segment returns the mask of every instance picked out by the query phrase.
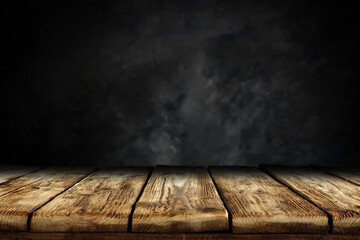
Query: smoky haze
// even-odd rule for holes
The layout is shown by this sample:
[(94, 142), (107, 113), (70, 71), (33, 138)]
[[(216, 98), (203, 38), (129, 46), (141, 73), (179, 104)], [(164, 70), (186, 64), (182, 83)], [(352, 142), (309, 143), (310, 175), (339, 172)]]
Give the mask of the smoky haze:
[(360, 164), (359, 143), (360, 130), (359, 105), (359, 39), (356, 6), (354, 2), (332, 4), (328, 1), (175, 1), (111, 1), (33, 2), (26, 4), (5, 3), (4, 28), (7, 43), (5, 51), (7, 77), (3, 83), (5, 103), (3, 137), (6, 157), (2, 162), (28, 164), (150, 165), (160, 164), (173, 165), (207, 165), (310, 164), (355, 166)]

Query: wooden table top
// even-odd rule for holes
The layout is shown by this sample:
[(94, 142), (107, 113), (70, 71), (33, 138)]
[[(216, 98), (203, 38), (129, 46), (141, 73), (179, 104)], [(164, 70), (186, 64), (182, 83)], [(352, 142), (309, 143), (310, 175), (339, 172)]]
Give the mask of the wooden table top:
[(360, 169), (351, 169), (328, 167), (275, 166), (245, 167), (177, 167), (173, 166), (96, 168), (86, 167), (35, 167), (0, 165), (0, 239), (360, 239)]

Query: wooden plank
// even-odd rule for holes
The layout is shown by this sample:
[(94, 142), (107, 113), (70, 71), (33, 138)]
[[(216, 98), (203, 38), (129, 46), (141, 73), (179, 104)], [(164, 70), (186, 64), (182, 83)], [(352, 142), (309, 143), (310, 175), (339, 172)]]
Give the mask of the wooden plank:
[(23, 166), (9, 165), (0, 165), (0, 184), (1, 184), (8, 181), (32, 172), (40, 168), (38, 167)]
[(172, 234), (142, 233), (36, 233), (28, 232), (6, 233), (0, 233), (0, 239), (5, 240), (50, 240), (103, 240), (157, 240), (161, 239), (172, 240), (221, 240), (225, 239), (230, 240), (360, 240), (360, 235), (350, 235), (328, 234), (242, 234), (220, 233), (184, 233)]
[(69, 187), (73, 185), (88, 174), (92, 170), (88, 169), (83, 169), (71, 167), (65, 168), (57, 168), (53, 167), (37, 171), (26, 175), (9, 182), (0, 185), (0, 230), (7, 231), (27, 231), (27, 224), (28, 216), (35, 210)]
[(326, 173), (311, 167), (285, 167), (263, 166), (264, 169), (285, 184), (289, 186), (297, 192), (330, 214), (332, 218), (333, 226), (333, 233), (360, 234), (360, 187), (335, 176)]
[(190, 232), (221, 231), (228, 230), (229, 225), (228, 214), (220, 198), (209, 174), (205, 168), (199, 167), (156, 167), (141, 197), (136, 205), (132, 221), (132, 232)]
[(321, 169), (332, 174), (344, 179), (355, 184), (360, 185), (360, 168), (346, 168), (328, 167), (318, 167)]
[(211, 167), (209, 169), (212, 175), (220, 193), (232, 217), (232, 231), (235, 233), (324, 233), (328, 232), (328, 219), (325, 213), (287, 188), (287, 187), (279, 183), (262, 171), (253, 167)]
[(31, 222), (31, 231), (38, 232), (126, 232), (128, 229), (128, 222), (132, 207), (139, 195), (145, 183), (150, 172), (150, 168), (109, 168), (100, 170), (92, 174), (50, 202), (34, 213)]

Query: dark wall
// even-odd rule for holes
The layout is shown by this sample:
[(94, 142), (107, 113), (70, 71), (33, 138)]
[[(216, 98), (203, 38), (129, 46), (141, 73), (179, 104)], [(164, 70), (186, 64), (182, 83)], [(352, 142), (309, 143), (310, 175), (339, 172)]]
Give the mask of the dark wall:
[(172, 0), (146, 1), (32, 1), (25, 3), (10, 1), (3, 3), (2, 29), (5, 66), (2, 79), (3, 96), (2, 133), (4, 152), (1, 162), (31, 164), (149, 165), (160, 164), (205, 165), (255, 165), (259, 163), (292, 164), (359, 165), (360, 119), (357, 115), (360, 106), (359, 69), (359, 38), (358, 7), (354, 1), (261, 1), (234, 1), (208, 0), (176, 1)]

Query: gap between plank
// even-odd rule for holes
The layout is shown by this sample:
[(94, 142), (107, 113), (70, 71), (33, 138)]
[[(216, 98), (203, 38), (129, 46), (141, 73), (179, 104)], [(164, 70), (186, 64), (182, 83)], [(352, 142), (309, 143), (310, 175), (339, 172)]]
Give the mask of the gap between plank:
[(328, 218), (328, 223), (329, 229), (328, 233), (332, 233), (333, 227), (333, 220), (331, 214), (326, 211), (319, 206), (314, 202), (301, 194), (301, 193), (294, 189), (290, 186), (286, 184), (286, 183), (279, 179), (261, 165), (258, 168), (267, 174), (271, 177), (276, 181), (281, 184), (287, 187), (288, 189), (296, 194), (305, 200), (309, 202), (318, 208), (326, 214)]
[(132, 206), (131, 213), (130, 211), (128, 222), (128, 231), (126, 232), (130, 233), (132, 230), (132, 220), (136, 205), (137, 201), (138, 202), (144, 191), (146, 186), (147, 185), (150, 178), (154, 169), (152, 166), (149, 172), (146, 180), (143, 185), (139, 194), (137, 198)]
[(78, 181), (72, 185), (68, 187), (59, 193), (54, 196), (44, 203), (35, 209), (30, 212), (27, 219), (27, 230), (28, 232), (32, 229), (30, 229), (31, 225), (31, 220), (34, 212), (38, 210), (45, 205), (54, 199), (58, 196), (65, 192), (74, 186), (82, 181), (90, 175), (97, 171), (100, 168), (96, 168), (89, 173), (83, 177), (78, 180), (80, 181)]
[(334, 173), (330, 172), (327, 170), (322, 168), (321, 166), (311, 165), (311, 167), (316, 168), (316, 169), (325, 173), (336, 177), (346, 181), (347, 182), (348, 182), (357, 186), (360, 186), (360, 184), (358, 184), (342, 177)]
[(211, 178), (213, 183), (220, 198), (223, 203), (224, 206), (228, 214), (229, 224), (229, 228), (227, 232), (232, 233), (232, 216), (227, 205), (226, 204), (226, 203), (223, 198), (215, 181), (211, 172), (208, 167), (209, 166), (206, 166), (206, 170), (207, 170)]

